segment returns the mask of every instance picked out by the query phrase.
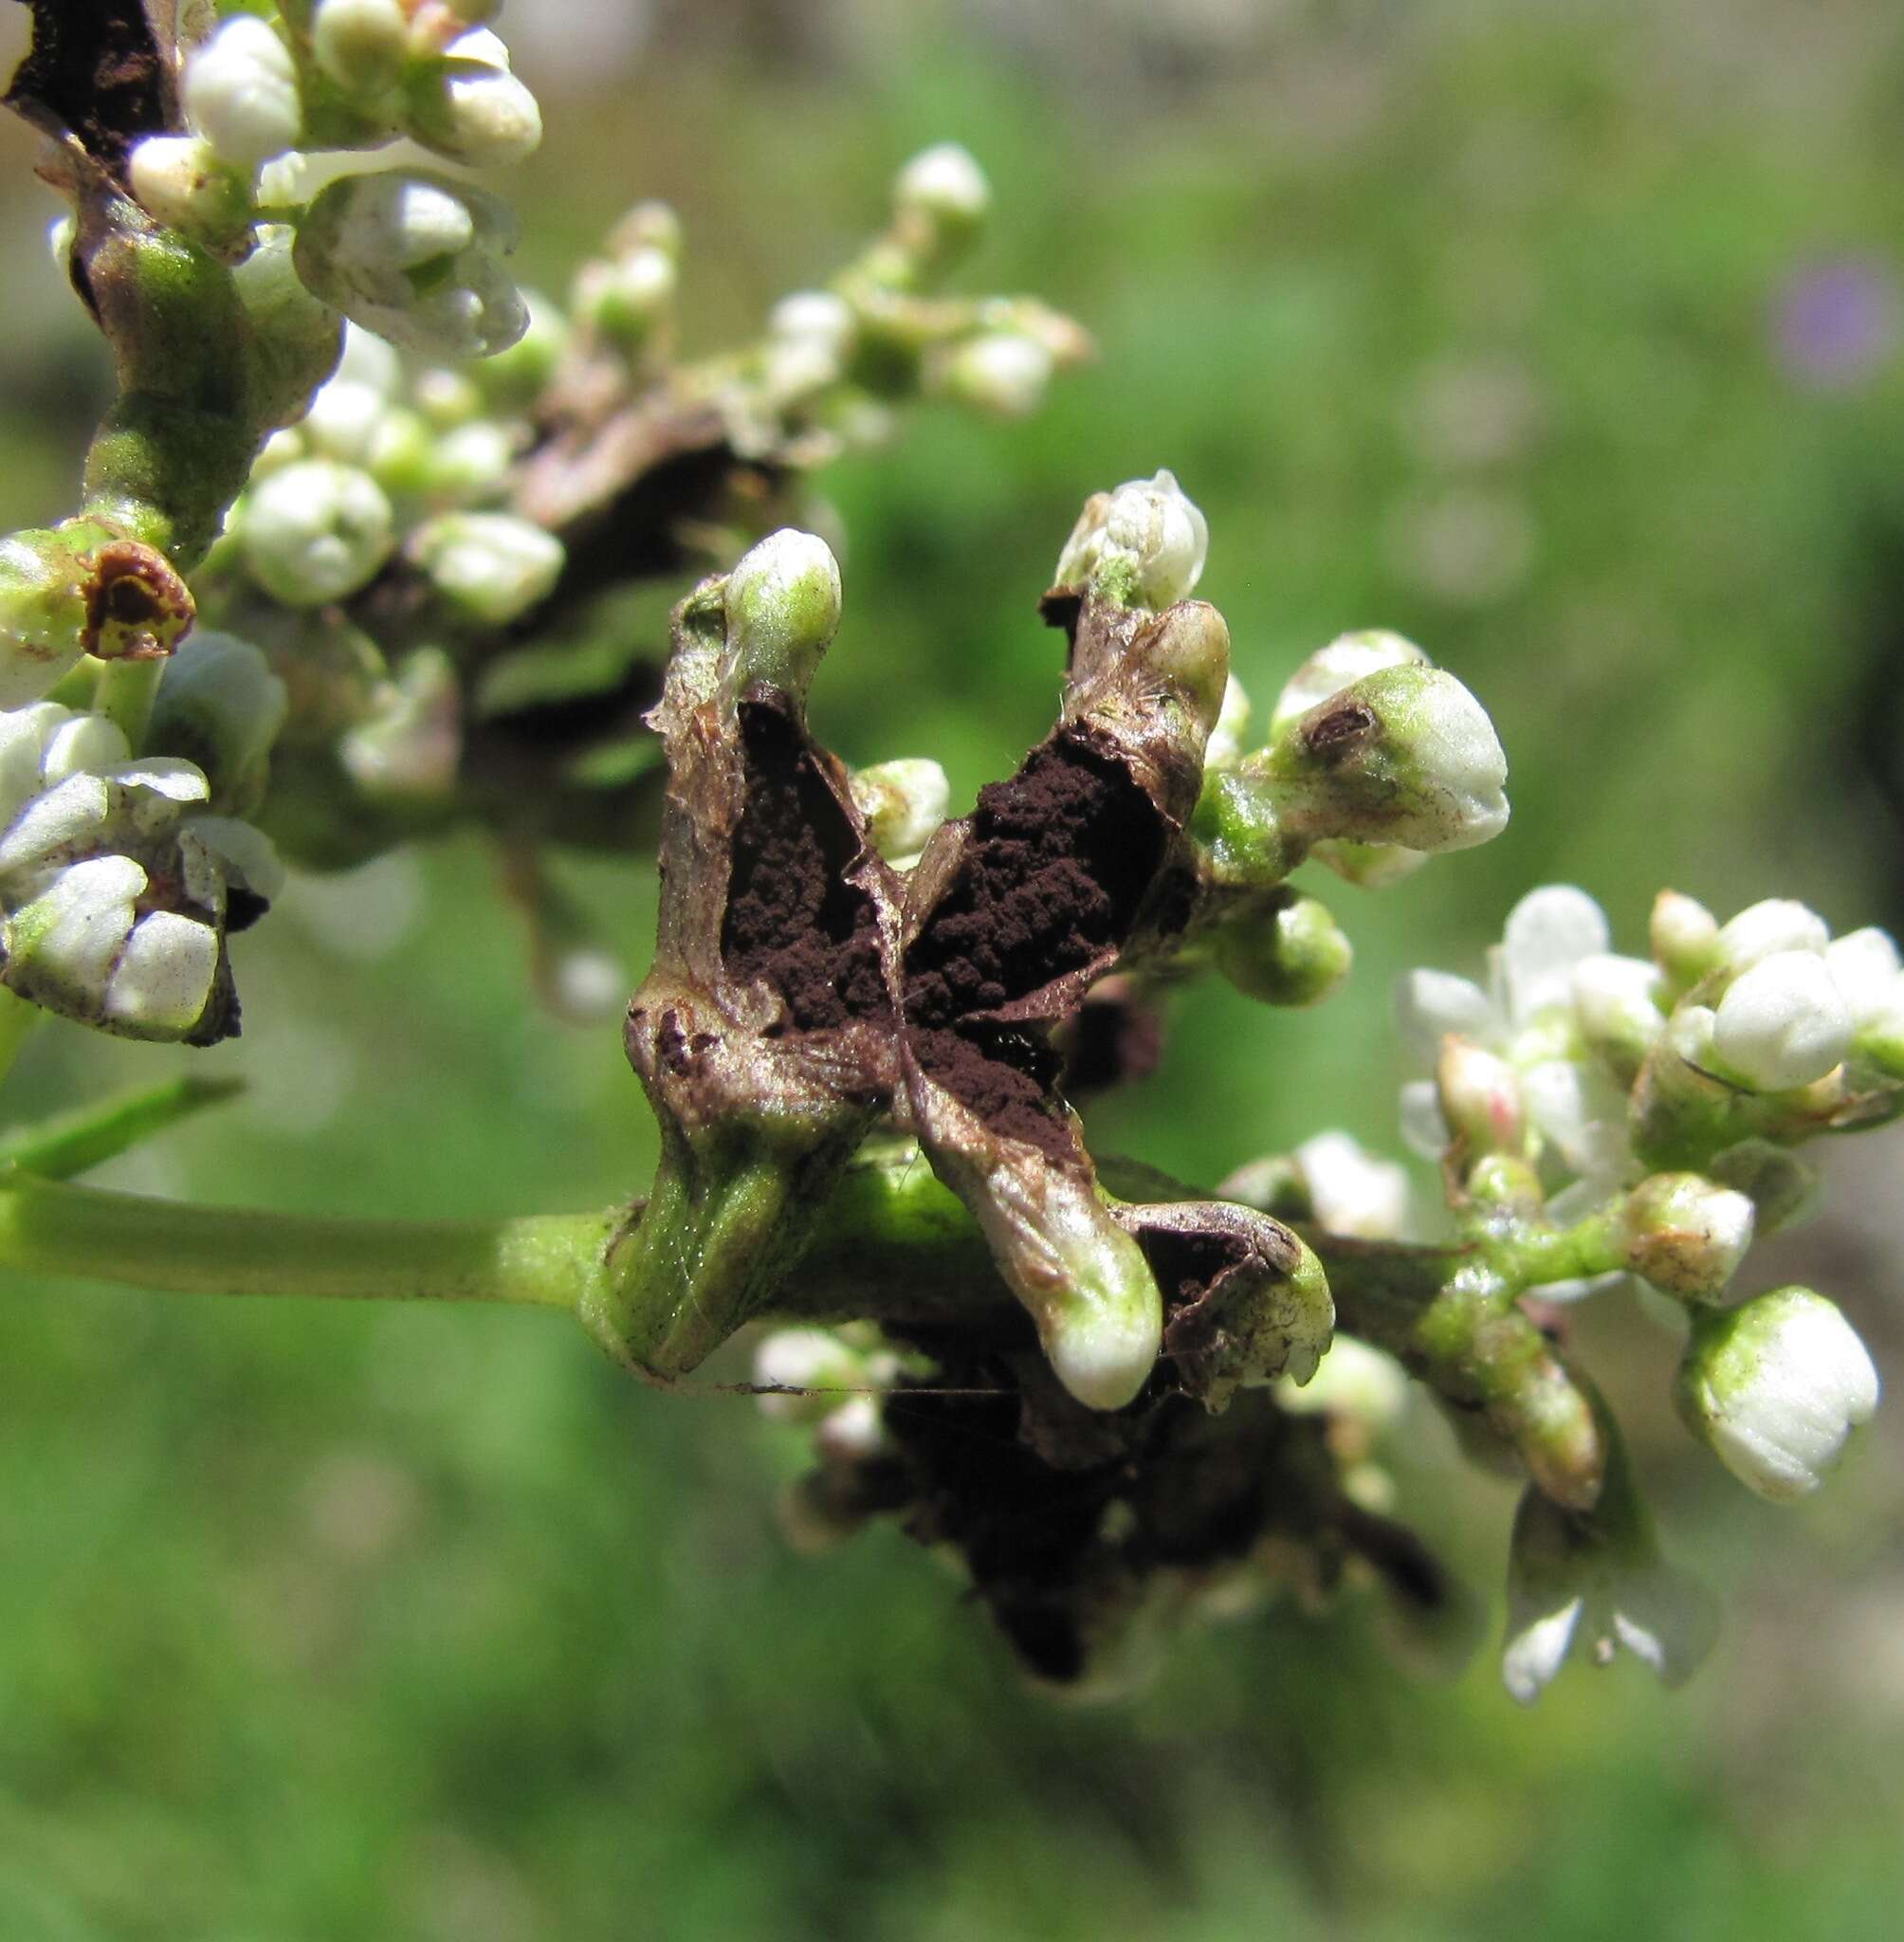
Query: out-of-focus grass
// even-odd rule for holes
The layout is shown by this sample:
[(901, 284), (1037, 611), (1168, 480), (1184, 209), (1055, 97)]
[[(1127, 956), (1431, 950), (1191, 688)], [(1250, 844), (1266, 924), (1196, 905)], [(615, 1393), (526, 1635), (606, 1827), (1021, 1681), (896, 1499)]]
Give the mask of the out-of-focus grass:
[[(1320, 1624), (1290, 1611), (1184, 1641), (1156, 1693), (1108, 1713), (1029, 1701), (951, 1580), (888, 1531), (818, 1563), (784, 1551), (769, 1506), (799, 1456), (737, 1400), (642, 1394), (547, 1316), (154, 1301), (102, 1290), (11, 1285), (0, 1322), (0, 1936), (47, 1938), (680, 1937), (1256, 1936), (1879, 1936), (1904, 1893), (1901, 1439), (1886, 1427), (1826, 1500), (1785, 1515), (1743, 1499), (1672, 1427), (1661, 1396), (1670, 1350), (1627, 1311), (1588, 1322), (1677, 1549), (1731, 1591), (1731, 1631), (1700, 1684), (1666, 1699), (1635, 1670), (1570, 1675), (1530, 1716), (1509, 1706), (1487, 1656), (1452, 1686), (1396, 1670), (1363, 1603)], [(688, 220), (690, 318), (714, 336), (828, 266), (875, 214), (885, 174), (912, 146), (956, 134), (994, 169), (1001, 209), (976, 280), (1040, 291), (1089, 321), (1104, 355), (1033, 424), (988, 430), (928, 413), (895, 451), (841, 465), (827, 482), (851, 531), (847, 621), (815, 696), (816, 722), (851, 760), (935, 753), (965, 797), (1043, 729), (1057, 669), (1029, 606), (1086, 491), (1168, 463), (1211, 516), (1209, 594), (1231, 616), (1240, 673), (1265, 707), (1294, 660), (1343, 627), (1409, 631), (1487, 699), (1514, 761), (1515, 824), (1501, 841), (1375, 897), (1319, 883), (1359, 945), (1353, 988), (1320, 1017), (1268, 1015), (1214, 987), (1182, 999), (1164, 1072), (1091, 1117), (1094, 1140), (1202, 1180), (1332, 1122), (1391, 1144), (1387, 985), (1406, 962), (1469, 962), (1532, 882), (1571, 876), (1602, 896), (1630, 946), (1662, 881), (1730, 907), (1799, 886), (1838, 924), (1900, 919), (1896, 842), (1855, 760), (1861, 726), (1903, 670), (1873, 659), (1902, 588), (1882, 577), (1904, 515), (1904, 363), (1894, 348), (1838, 389), (1806, 388), (1783, 359), (1776, 319), (1808, 266), (1849, 260), (1901, 300), (1904, 33), (1875, 7), (1822, 9), (1796, 44), (1773, 9), (1451, 9), (1434, 24), (1317, 11), (1245, 64), (1144, 88), (1103, 62), (1048, 68), (979, 40), (890, 29), (844, 75), (684, 59), (552, 115), (550, 146), (522, 181), (529, 278), (548, 284), (633, 194), (668, 194)], [(524, 1006), (520, 946), (481, 852), (460, 844), (336, 889), (311, 884), (241, 948), (247, 1036), (208, 1061), (252, 1076), (250, 1097), (119, 1171), (126, 1184), (284, 1206), (445, 1215), (589, 1204), (640, 1188), (653, 1139), (612, 1033), (565, 1031)], [(8, 526), (59, 511), (91, 357), (38, 253), (25, 194), (5, 215), (22, 318), (0, 360), (10, 430), (0, 512)], [(1483, 1588), (1498, 1573), (1510, 1497), (1462, 1473), (1425, 1419), (1401, 1493)], [(181, 1055), (52, 1032), (30, 1050), (9, 1110), (174, 1069)], [(1811, 1239), (1896, 1369), (1895, 1228)], [(653, 902), (647, 873), (592, 865), (574, 873), (638, 969)], [(1874, 1199), (1896, 1171), (1896, 1142), (1861, 1175)]]

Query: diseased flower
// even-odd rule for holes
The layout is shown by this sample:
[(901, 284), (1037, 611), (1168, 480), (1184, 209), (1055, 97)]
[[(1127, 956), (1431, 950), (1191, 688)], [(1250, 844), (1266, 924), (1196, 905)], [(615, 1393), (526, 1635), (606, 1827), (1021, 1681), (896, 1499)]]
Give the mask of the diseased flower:
[(487, 356), (516, 342), (528, 328), (528, 308), (500, 262), (516, 247), (516, 222), (506, 204), (465, 183), (419, 172), (391, 172), (334, 181), (314, 199), (298, 228), (295, 257), (299, 275), (313, 294), (376, 334), (425, 356), (455, 359)]
[(205, 775), (190, 762), (167, 758), (130, 759), (123, 734), (106, 719), (43, 703), (0, 717), (0, 980), (21, 996), (84, 1023), (137, 1038), (210, 1041), (233, 1030), (235, 1014), (224, 970), (224, 938), (234, 891), (247, 897), (247, 921), (276, 891), (278, 871), (268, 846), (254, 831), (190, 813), (211, 796)]
[(1791, 1501), (1817, 1489), (1839, 1460), (1850, 1433), (1873, 1415), (1879, 1398), (1878, 1375), (1863, 1344), (1835, 1304), (1806, 1288), (1791, 1286), (1757, 1297), (1733, 1310), (1697, 1313), (1675, 1394), (1683, 1418), (1737, 1476), (1756, 1493), (1775, 1501)]

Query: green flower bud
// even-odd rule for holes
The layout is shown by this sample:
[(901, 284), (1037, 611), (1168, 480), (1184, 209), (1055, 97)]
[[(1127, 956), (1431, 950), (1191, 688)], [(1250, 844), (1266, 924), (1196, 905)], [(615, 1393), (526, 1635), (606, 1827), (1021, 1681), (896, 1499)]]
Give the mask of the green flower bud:
[(1307, 1006), (1321, 1002), (1341, 988), (1352, 967), (1353, 948), (1325, 906), (1312, 897), (1288, 894), (1222, 926), (1216, 944), (1215, 961), (1222, 975), (1246, 995), (1272, 1005)]
[(662, 245), (641, 244), (615, 257), (592, 259), (577, 271), (571, 295), (576, 319), (630, 357), (639, 352), (673, 307), (679, 281), (678, 257)]
[(1766, 1294), (1730, 1310), (1698, 1313), (1678, 1379), (1675, 1399), (1686, 1422), (1750, 1489), (1774, 1501), (1791, 1501), (1816, 1489), (1839, 1460), (1851, 1432), (1873, 1415), (1880, 1394), (1877, 1374), (1864, 1345), (1833, 1303), (1806, 1288), (1792, 1286)]
[(531, 522), (504, 514), (451, 513), (430, 522), (414, 535), (410, 547), (439, 592), (472, 616), (494, 627), (514, 621), (547, 597), (560, 576), (566, 554), (560, 540)]
[(768, 682), (802, 698), (839, 624), (842, 597), (838, 565), (823, 539), (787, 527), (769, 536), (745, 554), (725, 580), (723, 592), (727, 658), (735, 692), (756, 682)]
[(454, 666), (441, 650), (428, 648), (415, 650), (403, 662), (373, 719), (353, 729), (338, 745), (342, 767), (368, 796), (416, 807), (447, 801), (454, 788), (462, 749), (461, 697)]
[(52, 688), (81, 659), (87, 622), (86, 574), (79, 562), (70, 536), (56, 530), (19, 531), (0, 540), (0, 708), (15, 708)]
[(1426, 852), (1469, 848), (1491, 839), (1507, 824), (1506, 761), (1489, 718), (1466, 687), (1443, 670), (1403, 664), (1364, 677), (1302, 715), (1268, 753), (1266, 768), (1300, 825), (1310, 835), (1387, 841)]
[(300, 225), (294, 252), (298, 272), (311, 292), (375, 333), (424, 356), (458, 359), (490, 355), (516, 342), (528, 327), (528, 309), (500, 263), (515, 247), (516, 225), (506, 204), (467, 184), (421, 173), (391, 173), (342, 177), (319, 193)]
[(1756, 1209), (1748, 1196), (1693, 1172), (1654, 1175), (1628, 1193), (1620, 1218), (1618, 1245), (1623, 1265), (1659, 1289), (1688, 1300), (1716, 1300), (1731, 1279), (1752, 1241)]
[(340, 599), (369, 584), (394, 548), (394, 516), (387, 497), (367, 474), (329, 460), (311, 459), (276, 471), (251, 488), (244, 504), (240, 535), (248, 570), (268, 594), (289, 607), (316, 606)]

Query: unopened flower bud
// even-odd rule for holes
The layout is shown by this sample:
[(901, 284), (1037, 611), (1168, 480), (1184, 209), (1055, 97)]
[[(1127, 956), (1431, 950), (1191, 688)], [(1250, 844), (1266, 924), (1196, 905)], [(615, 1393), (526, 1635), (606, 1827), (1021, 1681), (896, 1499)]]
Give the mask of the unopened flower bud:
[(1171, 471), (1160, 470), (1151, 481), (1132, 481), (1089, 501), (1062, 552), (1054, 575), (1054, 585), (1075, 587), (1089, 585), (1125, 604), (1161, 610), (1189, 595), (1201, 577), (1207, 555), (1209, 528), (1202, 513), (1182, 491)]
[(925, 218), (944, 241), (961, 243), (976, 232), (990, 211), (991, 191), (982, 170), (968, 151), (960, 144), (945, 141), (919, 153), (900, 171), (894, 185), (894, 203), (899, 211)]
[(414, 535), (410, 546), (440, 594), (486, 625), (501, 626), (517, 619), (547, 596), (559, 577), (566, 556), (561, 542), (543, 528), (513, 516), (496, 513), (450, 513), (431, 521)]
[(1363, 678), (1303, 714), (1270, 752), (1269, 774), (1291, 790), (1293, 817), (1310, 835), (1395, 842), (1423, 852), (1466, 849), (1492, 838), (1507, 823), (1506, 759), (1486, 712), (1458, 680), (1441, 670), (1416, 665), (1398, 665)]
[(518, 341), (528, 325), (528, 308), (500, 263), (515, 247), (515, 221), (504, 204), (465, 183), (419, 173), (387, 173), (341, 177), (318, 194), (299, 227), (294, 253), (299, 274), (312, 293), (391, 341), (428, 356), (458, 359), (489, 355)]
[(1621, 1075), (1629, 1080), (1664, 1027), (1665, 1017), (1657, 1002), (1663, 982), (1659, 969), (1651, 962), (1601, 952), (1584, 959), (1574, 967), (1571, 986), (1574, 1016), (1583, 1036)]
[(767, 537), (745, 554), (725, 580), (726, 645), (738, 686), (765, 681), (803, 698), (819, 661), (838, 627), (842, 598), (839, 568), (826, 541), (812, 534), (786, 527)]
[(521, 293), (529, 314), (529, 325), (519, 341), (476, 365), (472, 374), (493, 409), (526, 412), (550, 382), (560, 363), (570, 339), (569, 322), (550, 298), (525, 288)]
[(1437, 1064), (1437, 1095), (1444, 1124), (1458, 1137), (1463, 1139), (1472, 1159), (1490, 1154), (1522, 1155), (1528, 1143), (1528, 1117), (1519, 1074), (1507, 1061), (1462, 1038), (1452, 1035), (1443, 1039)]
[(320, 67), (350, 97), (376, 99), (394, 86), (409, 57), (409, 19), (401, 0), (318, 0), (310, 24), (312, 50)]
[(81, 659), (87, 618), (83, 573), (69, 537), (55, 529), (17, 531), (0, 540), (0, 708), (15, 708), (41, 696), (55, 686)]
[(1239, 991), (1267, 1004), (1306, 1007), (1322, 1001), (1341, 988), (1352, 967), (1353, 948), (1326, 907), (1313, 897), (1291, 895), (1257, 912), (1249, 913), (1224, 925), (1214, 949), (1217, 967)]
[(1841, 1062), (1852, 1041), (1851, 1018), (1821, 954), (1807, 949), (1786, 949), (1757, 959), (1729, 985), (1715, 1011), (1712, 1051), (1722, 1066), (1756, 1090), (1778, 1091), (1803, 1086), (1825, 1076)]
[(1713, 962), (1725, 970), (1737, 975), (1771, 955), (1789, 953), (1822, 953), (1830, 936), (1822, 919), (1805, 906), (1788, 899), (1767, 899), (1746, 908), (1720, 928), (1713, 943)]
[(680, 275), (676, 256), (659, 246), (646, 243), (615, 257), (592, 259), (577, 272), (572, 295), (577, 318), (627, 354), (637, 352), (673, 305)]
[(1047, 346), (1034, 338), (1016, 332), (988, 332), (965, 339), (952, 350), (941, 368), (939, 384), (946, 397), (1001, 421), (1027, 417), (1042, 404), (1054, 370), (1054, 359)]
[(515, 442), (509, 430), (495, 420), (477, 418), (442, 434), (431, 443), (425, 467), (429, 492), (434, 498), (467, 504), (492, 497), (506, 478), (515, 456)]
[(949, 802), (949, 781), (941, 764), (929, 759), (902, 759), (854, 771), (850, 781), (853, 800), (867, 823), (870, 836), (881, 855), (891, 861), (915, 858), (936, 829), (944, 821)]
[(1429, 666), (1428, 655), (1401, 635), (1385, 630), (1368, 630), (1343, 634), (1307, 658), (1283, 687), (1274, 705), (1269, 726), (1269, 740), (1275, 741), (1297, 718), (1359, 679), (1395, 666)]
[(406, 87), (409, 130), (420, 142), (449, 159), (476, 168), (507, 166), (523, 160), (539, 147), (543, 133), (540, 109), (532, 92), (503, 64), (493, 64), (466, 52), (467, 41), (459, 41), (444, 58), (419, 66)]
[(1719, 927), (1712, 912), (1694, 899), (1672, 890), (1661, 890), (1656, 899), (1650, 919), (1650, 946), (1657, 963), (1680, 986), (1690, 986), (1703, 976), (1711, 963)]
[(837, 368), (851, 353), (857, 334), (857, 321), (851, 306), (837, 294), (828, 291), (798, 291), (782, 298), (771, 313), (768, 325), (770, 336), (782, 342), (815, 346)]
[(317, 455), (351, 466), (364, 466), (374, 446), (378, 428), (387, 408), (383, 394), (368, 384), (339, 376), (324, 385), (314, 394), (309, 411), (300, 426), (309, 449)]
[(1075, 1198), (1069, 1219), (1054, 1199), (1049, 1205), (1053, 1216), (1040, 1237), (1041, 1253), (1048, 1250), (1051, 1281), (1034, 1294), (1027, 1286), (1020, 1293), (1031, 1307), (1049, 1363), (1066, 1390), (1089, 1409), (1115, 1410), (1133, 1401), (1155, 1366), (1162, 1341), (1162, 1298), (1139, 1244), (1105, 1217), (1086, 1187)]
[(1732, 1310), (1698, 1314), (1678, 1379), (1676, 1401), (1687, 1422), (1748, 1487), (1773, 1501), (1790, 1501), (1816, 1489), (1838, 1460), (1852, 1430), (1871, 1418), (1879, 1398), (1878, 1375), (1862, 1342), (1832, 1301), (1796, 1285), (1767, 1293)]
[(1752, 1240), (1755, 1225), (1755, 1206), (1748, 1197), (1694, 1173), (1654, 1174), (1627, 1194), (1621, 1217), (1620, 1245), (1624, 1265), (1658, 1289), (1687, 1299), (1712, 1300), (1719, 1296), (1740, 1265)]
[(1887, 931), (1871, 925), (1831, 942), (1824, 952), (1825, 964), (1846, 1007), (1855, 1033), (1860, 1033), (1895, 1002), (1904, 972), (1896, 944)]
[(316, 606), (345, 597), (369, 583), (388, 559), (394, 546), (394, 515), (385, 494), (367, 474), (327, 459), (311, 459), (272, 473), (250, 489), (240, 531), (247, 563), (253, 577), (272, 596), (289, 607)]
[(254, 215), (253, 199), (246, 173), (222, 157), (203, 136), (158, 136), (143, 137), (131, 151), (127, 162), (129, 183), (137, 199), (157, 222), (214, 245), (234, 241), (247, 231)]
[(292, 57), (281, 36), (256, 15), (238, 15), (225, 22), (211, 38), (192, 50), (186, 60), (183, 82), (184, 102), (194, 124), (203, 131), (222, 159), (248, 171), (297, 144), (302, 125), (302, 110)]

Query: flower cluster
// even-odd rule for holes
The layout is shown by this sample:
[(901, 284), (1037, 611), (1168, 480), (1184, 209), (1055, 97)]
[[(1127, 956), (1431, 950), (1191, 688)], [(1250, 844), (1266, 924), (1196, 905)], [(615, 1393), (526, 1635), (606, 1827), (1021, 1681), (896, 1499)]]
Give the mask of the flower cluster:
[(296, 269), (313, 295), (357, 321), (434, 357), (485, 356), (511, 344), (528, 325), (527, 309), (500, 264), (515, 241), (506, 208), (466, 183), (427, 169), (395, 169), (319, 181), (314, 156), (376, 150), (399, 136), (455, 164), (481, 168), (518, 162), (539, 145), (542, 122), (534, 97), (511, 72), (505, 45), (483, 24), (499, 10), (485, 0), (318, 0), (270, 20), (250, 12), (230, 16), (185, 53), (180, 89), (188, 131), (146, 137), (131, 151), (126, 171), (134, 193), (156, 220), (233, 261), (247, 255), (263, 229), (294, 226)]

